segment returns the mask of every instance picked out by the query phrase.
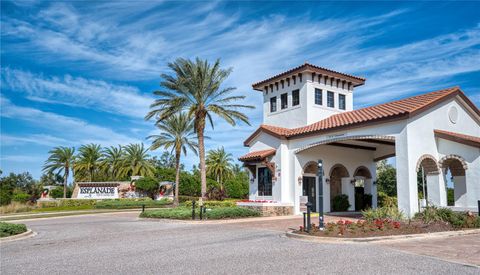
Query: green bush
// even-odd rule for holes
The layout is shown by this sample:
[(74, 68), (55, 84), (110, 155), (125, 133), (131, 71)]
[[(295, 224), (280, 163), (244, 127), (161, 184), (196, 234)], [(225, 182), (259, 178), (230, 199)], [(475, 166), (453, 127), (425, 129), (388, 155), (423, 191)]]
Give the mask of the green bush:
[(27, 231), (27, 228), (25, 224), (14, 224), (2, 222), (0, 222), (0, 238), (19, 234), (23, 233)]
[(14, 193), (12, 200), (16, 202), (19, 202), (24, 203), (28, 202), (31, 196), (29, 194), (25, 193)]
[(373, 209), (369, 209), (362, 211), (362, 214), (365, 220), (371, 222), (377, 219), (388, 219), (396, 221), (400, 221), (405, 219), (405, 217), (402, 211), (398, 210), (398, 208), (396, 207), (381, 207), (379, 208)]
[(251, 209), (240, 207), (221, 207), (219, 208), (212, 208), (209, 212), (207, 209), (206, 213), (207, 219), (222, 219), (233, 218), (252, 217), (256, 217), (261, 215), (261, 213), (257, 211)]
[(244, 199), (248, 197), (249, 189), (249, 183), (248, 174), (244, 172), (243, 172), (230, 179), (225, 182), (225, 187), (227, 195), (229, 198), (233, 198)]
[(397, 207), (397, 197), (393, 196), (390, 196), (383, 192), (378, 192), (377, 199), (378, 197), (378, 206), (381, 207)]
[(91, 199), (56, 199), (58, 200), (50, 201), (38, 201), (37, 204), (39, 208), (46, 208), (65, 207), (73, 207), (89, 205), (90, 206), (95, 206), (97, 200)]
[[(51, 190), (50, 191), (49, 196), (56, 199), (59, 198), (63, 198), (64, 188), (63, 186), (59, 186)], [(66, 196), (67, 198), (71, 198), (72, 194), (72, 188), (68, 187), (67, 186)]]
[(415, 214), (414, 219), (419, 220), (426, 224), (440, 221), (450, 223), (453, 227), (458, 228), (480, 228), (480, 217), (479, 217), (467, 212), (455, 212), (448, 208), (439, 208), (435, 206), (430, 206), (425, 208), (422, 212)]
[[(205, 215), (207, 219), (223, 219), (232, 218), (253, 217), (260, 216), (259, 212), (251, 209), (236, 207), (221, 207), (219, 208), (212, 208), (211, 210), (207, 210)], [(149, 218), (175, 219), (179, 219), (183, 220), (187, 219), (191, 219), (192, 212), (190, 208), (182, 207), (176, 207), (178, 208), (173, 208), (153, 210), (148, 210), (140, 214), (140, 217)], [(199, 211), (196, 211), (196, 217), (199, 218)]]
[[(203, 202), (203, 205), (207, 207), (208, 208), (229, 207), (236, 207), (236, 200), (229, 200), (219, 201), (211, 200), (213, 201), (208, 200)], [(192, 207), (192, 201), (185, 201), (183, 204), (185, 207), (190, 208)], [(196, 207), (200, 207), (199, 205), (199, 201), (196, 201)]]
[(198, 197), (192, 196), (184, 196), (180, 195), (179, 198), (179, 202), (182, 203), (189, 201), (191, 202), (192, 200), (196, 200), (194, 201), (198, 200)]
[(348, 199), (348, 196), (344, 194), (342, 194), (334, 197), (332, 203), (332, 211), (348, 211), (349, 207), (351, 206)]
[(453, 188), (447, 188), (447, 205), (449, 206), (453, 206), (455, 205), (454, 190)]
[(154, 200), (149, 199), (149, 200), (122, 199), (121, 199), (115, 199), (111, 200), (104, 200), (96, 202), (95, 208), (104, 209), (117, 209), (136, 208), (140, 208), (144, 205), (151, 208), (154, 207), (163, 207), (167, 205), (171, 205), (172, 201), (168, 199)]

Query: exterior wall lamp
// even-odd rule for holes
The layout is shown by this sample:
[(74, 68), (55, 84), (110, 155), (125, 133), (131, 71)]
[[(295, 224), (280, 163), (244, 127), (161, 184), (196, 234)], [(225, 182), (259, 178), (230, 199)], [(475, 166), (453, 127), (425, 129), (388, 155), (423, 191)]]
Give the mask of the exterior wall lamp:
[(251, 178), (250, 179), (250, 183), (253, 184), (255, 179), (253, 177)]
[(301, 176), (299, 176), (297, 180), (299, 185), (301, 185), (303, 181), (303, 177)]
[(349, 182), (353, 185), (355, 185), (356, 181), (356, 179), (353, 179)]
[(377, 183), (377, 181), (373, 181), (373, 185), (376, 185)]
[(326, 178), (325, 180), (326, 184), (330, 184), (330, 179)]

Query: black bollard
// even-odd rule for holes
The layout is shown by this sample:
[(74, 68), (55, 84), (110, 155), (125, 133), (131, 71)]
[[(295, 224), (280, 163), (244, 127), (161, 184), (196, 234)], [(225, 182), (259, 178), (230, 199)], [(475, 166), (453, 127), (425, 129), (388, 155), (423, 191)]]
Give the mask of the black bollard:
[(205, 205), (203, 208), (203, 210), (204, 218), (207, 219), (206, 213), (206, 209), (207, 209)]
[(195, 220), (195, 200), (192, 200), (192, 220)]
[(200, 208), (200, 217), (199, 215), (201, 221), (203, 218), (203, 205), (201, 205)]
[(477, 213), (479, 217), (480, 215), (480, 200), (476, 201), (478, 202), (478, 212)]
[(307, 213), (303, 212), (303, 230), (306, 230), (306, 214)]
[(311, 209), (312, 203), (308, 202), (306, 203), (307, 209), (307, 232), (310, 232), (311, 228)]
[(143, 204), (142, 207), (142, 212), (146, 211), (145, 210), (145, 204)]

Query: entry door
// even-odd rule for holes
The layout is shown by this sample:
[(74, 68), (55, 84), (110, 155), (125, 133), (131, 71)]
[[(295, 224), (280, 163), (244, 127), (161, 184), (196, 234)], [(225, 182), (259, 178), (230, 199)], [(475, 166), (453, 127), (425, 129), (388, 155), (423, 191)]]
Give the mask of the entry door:
[(316, 182), (315, 177), (308, 177), (304, 176), (303, 179), (303, 196), (307, 196), (310, 203), (312, 203), (312, 211), (314, 212), (318, 211), (316, 209)]

